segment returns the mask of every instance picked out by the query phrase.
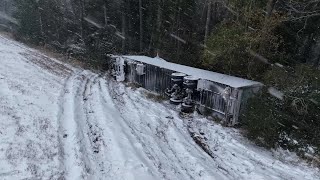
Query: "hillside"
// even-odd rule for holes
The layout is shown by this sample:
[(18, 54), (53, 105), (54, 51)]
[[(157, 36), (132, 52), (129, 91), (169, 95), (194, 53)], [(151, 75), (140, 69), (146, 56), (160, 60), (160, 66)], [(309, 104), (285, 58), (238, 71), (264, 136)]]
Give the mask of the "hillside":
[(172, 106), (166, 103), (158, 103), (146, 98), (146, 91), (139, 89), (135, 90), (122, 84), (117, 83), (103, 75), (62, 63), (22, 44), (0, 35), (0, 171), (0, 179), (138, 179), (171, 179), (175, 180), (186, 179), (296, 179), (318, 179), (320, 170), (308, 166), (291, 153), (279, 150), (271, 152), (252, 144), (244, 138), (238, 130), (224, 127), (196, 114), (188, 118), (181, 118)]

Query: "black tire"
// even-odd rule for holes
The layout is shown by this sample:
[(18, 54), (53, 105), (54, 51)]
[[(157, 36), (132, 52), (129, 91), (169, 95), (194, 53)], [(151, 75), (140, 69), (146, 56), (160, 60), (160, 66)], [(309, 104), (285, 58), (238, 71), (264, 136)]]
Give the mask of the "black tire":
[(181, 108), (181, 112), (188, 113), (193, 113), (194, 111), (194, 106), (185, 104), (186, 103), (182, 103)]
[(170, 103), (176, 105), (178, 105), (182, 103), (182, 100), (176, 100), (172, 98), (170, 98)]

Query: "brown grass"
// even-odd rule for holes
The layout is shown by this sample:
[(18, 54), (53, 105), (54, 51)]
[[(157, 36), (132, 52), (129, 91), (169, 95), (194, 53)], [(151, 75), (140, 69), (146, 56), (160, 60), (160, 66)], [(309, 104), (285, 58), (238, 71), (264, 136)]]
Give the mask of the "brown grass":
[(162, 102), (168, 99), (166, 99), (166, 98), (158, 94), (153, 93), (149, 92), (146, 91), (145, 94), (146, 98), (153, 100), (153, 101), (161, 103)]
[(132, 90), (135, 90), (141, 87), (142, 86), (136, 83), (129, 82), (127, 83), (126, 84), (127, 87), (131, 87)]
[(95, 65), (90, 64), (90, 61), (85, 61), (84, 59), (82, 60), (78, 58), (67, 56), (67, 55), (57, 51), (49, 46), (44, 45), (44, 46), (39, 45), (35, 45), (31, 43), (23, 41), (23, 40), (16, 37), (11, 33), (7, 32), (0, 31), (0, 35), (1, 35), (9, 39), (11, 39), (19, 42), (24, 44), (29, 47), (37, 50), (43, 54), (51, 58), (57, 59), (59, 61), (64, 63), (69, 64), (75, 67), (79, 68), (86, 69), (90, 70), (94, 72), (99, 72), (104, 67), (93, 66)]
[(13, 34), (5, 31), (0, 31), (0, 35), (4, 36), (5, 37), (10, 39), (14, 39), (14, 36), (12, 35)]

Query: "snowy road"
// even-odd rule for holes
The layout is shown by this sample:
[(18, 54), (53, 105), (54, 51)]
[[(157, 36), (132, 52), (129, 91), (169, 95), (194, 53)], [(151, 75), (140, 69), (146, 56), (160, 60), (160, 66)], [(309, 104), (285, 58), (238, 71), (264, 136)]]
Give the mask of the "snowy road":
[[(65, 179), (69, 180), (90, 179), (117, 179), (130, 180), (171, 179), (169, 180), (194, 179), (222, 180), (227, 179), (319, 179), (319, 170), (306, 165), (293, 155), (284, 151), (279, 151), (272, 153), (251, 144), (243, 138), (237, 130), (222, 127), (202, 117), (196, 115), (192, 118), (181, 119), (171, 105), (157, 103), (145, 97), (145, 93), (142, 89), (134, 90), (95, 73), (63, 64), (21, 44), (0, 36), (0, 179)], [(202, 147), (198, 146), (197, 140), (203, 143)]]

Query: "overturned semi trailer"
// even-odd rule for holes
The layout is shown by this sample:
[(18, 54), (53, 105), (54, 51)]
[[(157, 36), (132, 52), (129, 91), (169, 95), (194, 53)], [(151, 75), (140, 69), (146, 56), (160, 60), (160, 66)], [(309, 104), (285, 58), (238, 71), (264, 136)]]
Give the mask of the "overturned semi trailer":
[(112, 73), (118, 81), (125, 81), (139, 84), (139, 85), (148, 90), (152, 91), (169, 98), (171, 103), (176, 104), (181, 104), (183, 111), (190, 112), (196, 109), (204, 114), (208, 114), (223, 119), (227, 124), (232, 126), (240, 123), (239, 118), (240, 113), (245, 110), (247, 101), (249, 97), (253, 96), (256, 92), (260, 90), (263, 85), (258, 82), (231, 76), (214, 72), (173, 63), (168, 62), (158, 57), (153, 58), (144, 56), (122, 56), (110, 55), (113, 62)]

